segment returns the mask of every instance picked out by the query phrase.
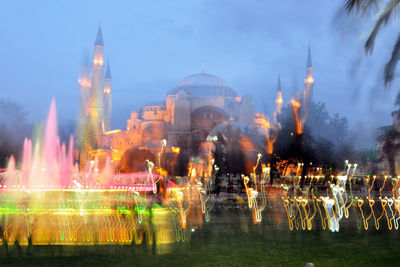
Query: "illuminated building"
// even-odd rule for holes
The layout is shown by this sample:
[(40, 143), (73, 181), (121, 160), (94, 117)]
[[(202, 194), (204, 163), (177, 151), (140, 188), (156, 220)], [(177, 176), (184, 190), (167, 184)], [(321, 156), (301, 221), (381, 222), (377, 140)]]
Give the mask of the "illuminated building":
[[(160, 150), (162, 139), (168, 140), (166, 152), (171, 152), (171, 147), (180, 147), (182, 151), (187, 151), (191, 156), (197, 154), (199, 148), (208, 142), (215, 141), (214, 135), (226, 128), (236, 128), (249, 140), (251, 133), (257, 133), (259, 128), (268, 128), (276, 126), (276, 114), (271, 124), (265, 114), (255, 112), (252, 97), (248, 94), (241, 96), (222, 79), (218, 77), (205, 72), (204, 68), (200, 73), (188, 76), (167, 92), (164, 100), (147, 104), (138, 111), (132, 111), (125, 130), (111, 130), (111, 74), (109, 63), (104, 74), (104, 64), (103, 55), (104, 45), (100, 28), (99, 28), (94, 47), (94, 56), (91, 71), (88, 66), (80, 80), (83, 103), (84, 118), (80, 128), (82, 143), (90, 157), (95, 156), (107, 156), (117, 161), (122, 157), (125, 151), (132, 148), (150, 150), (155, 156)], [(307, 69), (305, 83), (305, 91), (311, 99), (313, 82), (310, 48), (308, 48)], [(283, 103), (281, 87), (279, 76), (276, 103), (278, 109), (275, 113), (279, 113)], [(251, 142), (256, 141), (253, 134)]]
[(127, 149), (133, 147), (146, 148), (154, 152), (158, 151), (161, 139), (166, 139), (169, 147), (178, 147), (185, 143), (195, 146), (205, 142), (214, 129), (220, 129), (230, 123), (238, 126), (243, 133), (257, 127), (259, 119), (264, 117), (264, 114), (254, 112), (254, 105), (250, 95), (240, 96), (225, 81), (211, 74), (202, 72), (190, 76), (181, 81), (176, 87), (168, 91), (164, 101), (150, 103), (143, 106), (139, 112), (133, 110), (130, 117), (127, 121), (127, 130), (106, 132), (102, 137), (101, 143), (104, 148), (109, 148), (117, 151), (121, 154)]

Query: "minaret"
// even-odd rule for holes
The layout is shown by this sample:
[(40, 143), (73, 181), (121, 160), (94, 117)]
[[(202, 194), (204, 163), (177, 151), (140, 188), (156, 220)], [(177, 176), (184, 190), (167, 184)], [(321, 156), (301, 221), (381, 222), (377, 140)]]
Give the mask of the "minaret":
[(92, 102), (91, 115), (91, 121), (92, 125), (96, 130), (96, 137), (99, 138), (101, 134), (102, 130), (103, 116), (103, 89), (104, 67), (104, 61), (103, 56), (104, 50), (104, 46), (101, 29), (101, 26), (99, 26), (96, 39), (94, 45), (94, 55), (92, 67), (92, 83), (91, 98)]
[(277, 90), (278, 92), (282, 92), (281, 83), (280, 74), (278, 74)]
[(80, 87), (81, 96), (79, 117), (78, 122), (77, 143), (80, 150), (83, 151), (86, 147), (87, 137), (88, 139), (87, 133), (88, 125), (91, 119), (90, 117), (91, 109), (91, 78), (90, 59), (88, 55), (87, 55), (84, 60), (81, 72), (78, 80)]
[(275, 101), (276, 105), (276, 109), (274, 113), (274, 123), (278, 121), (277, 118), (278, 114), (279, 114), (283, 111), (281, 111), (283, 103), (282, 92), (281, 82), (280, 78), (280, 74), (278, 75), (277, 92), (277, 96)]
[(278, 106), (282, 105), (283, 101), (282, 94), (282, 89), (281, 84), (280, 73), (278, 76), (277, 91), (277, 95), (276, 102), (277, 106)]
[(305, 93), (304, 91), (305, 95), (306, 96), (308, 101), (306, 102), (309, 102), (313, 100), (313, 90), (314, 80), (312, 74), (312, 66), (311, 53), (310, 44), (308, 47), (308, 53), (306, 71), (306, 78), (304, 81)]
[(104, 130), (106, 131), (110, 131), (111, 129), (111, 109), (112, 99), (111, 84), (112, 76), (111, 78), (110, 64), (108, 59), (104, 80)]
[(81, 115), (86, 117), (90, 115), (91, 107), (91, 98), (90, 100), (91, 94), (91, 90), (92, 86), (91, 81), (91, 77), (90, 58), (88, 54), (84, 59), (82, 66), (82, 69), (78, 81), (80, 85), (81, 99)]

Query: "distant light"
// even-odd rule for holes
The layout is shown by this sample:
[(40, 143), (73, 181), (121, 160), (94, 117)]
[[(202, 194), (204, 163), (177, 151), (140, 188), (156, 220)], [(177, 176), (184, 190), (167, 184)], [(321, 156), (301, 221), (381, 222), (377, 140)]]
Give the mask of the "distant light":
[(314, 81), (313, 77), (311, 76), (310, 76), (306, 78), (305, 81), (307, 83), (313, 83)]

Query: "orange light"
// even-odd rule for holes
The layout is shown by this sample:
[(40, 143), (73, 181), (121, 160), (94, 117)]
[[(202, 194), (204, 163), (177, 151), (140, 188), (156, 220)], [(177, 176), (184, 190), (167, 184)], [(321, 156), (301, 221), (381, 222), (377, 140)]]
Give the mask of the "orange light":
[(91, 87), (91, 82), (85, 78), (80, 78), (79, 77), (78, 82), (81, 86), (82, 87)]
[(96, 65), (103, 65), (103, 59), (94, 59), (93, 64)]
[(121, 130), (119, 129), (115, 129), (117, 130), (113, 130), (111, 131), (105, 132), (105, 135), (107, 135), (121, 132)]
[(112, 151), (112, 160), (115, 161), (119, 161), (121, 158), (121, 154), (118, 150), (114, 149)]
[(293, 99), (292, 98), (291, 103), (293, 107), (294, 112), (296, 121), (296, 132), (297, 134), (301, 134), (303, 131), (303, 122), (300, 118), (299, 113), (299, 109), (301, 105), (297, 100)]
[(276, 140), (276, 138), (272, 139), (272, 141), (268, 136), (267, 143), (267, 152), (270, 156), (273, 152), (273, 147), (274, 143)]
[(314, 81), (313, 77), (312, 76), (308, 76), (305, 80), (306, 83), (313, 83)]
[(283, 103), (282, 92), (280, 91), (278, 91), (276, 101), (277, 107), (277, 111), (279, 114), (281, 110), (280, 110)]
[(157, 168), (157, 170), (160, 176), (165, 177), (168, 175), (168, 172), (165, 170), (161, 168)]
[(262, 127), (266, 128), (270, 128), (270, 126), (271, 126), (269, 121), (266, 119), (264, 117), (261, 121), (261, 123)]
[(293, 99), (292, 98), (291, 103), (293, 106), (293, 107), (298, 109), (301, 105), (300, 102), (296, 101), (298, 100)]
[(178, 147), (172, 147), (172, 152), (179, 154), (180, 152), (180, 148)]
[(241, 102), (242, 98), (240, 97), (236, 97), (236, 102)]

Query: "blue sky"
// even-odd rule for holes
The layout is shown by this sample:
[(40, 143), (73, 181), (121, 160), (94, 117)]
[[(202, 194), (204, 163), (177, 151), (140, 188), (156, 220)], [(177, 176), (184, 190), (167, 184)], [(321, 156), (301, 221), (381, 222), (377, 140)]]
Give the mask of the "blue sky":
[(395, 31), (396, 21), (391, 21), (385, 30), (379, 35), (373, 55), (365, 58), (363, 45), (373, 21), (367, 19), (361, 20), (353, 17), (342, 19), (337, 13), (344, 1), (267, 1), (253, 0), (127, 1), (50, 1), (7, 1), (0, 4), (3, 11), (0, 17), (0, 97), (14, 100), (23, 105), (34, 122), (45, 119), (52, 97), (56, 98), (59, 120), (63, 121), (74, 120), (77, 116), (79, 97), (79, 86), (77, 82), (84, 56), (91, 53), (99, 22), (101, 20), (105, 50), (105, 58), (110, 60), (113, 79), (113, 128), (124, 128), (131, 110), (138, 109), (145, 103), (164, 99), (166, 92), (187, 76), (201, 71), (201, 66), (204, 61), (206, 72), (221, 77), (241, 95), (248, 93), (252, 94), (257, 110), (272, 113), (278, 73), (281, 77), (285, 101), (289, 99), (294, 90), (300, 91), (303, 87), (308, 43), (311, 43), (315, 82), (314, 98), (326, 103), (328, 110), (348, 117), (352, 124), (361, 121), (377, 126), (390, 123), (390, 113), (393, 109), (393, 98), (397, 91), (396, 80), (391, 89), (383, 89), (379, 78), (383, 67), (390, 54), (393, 42), (397, 35)]

